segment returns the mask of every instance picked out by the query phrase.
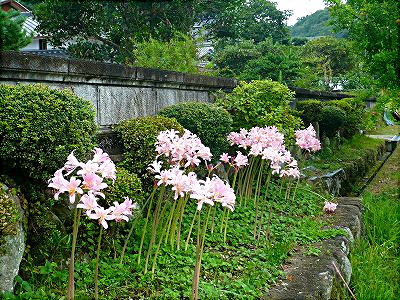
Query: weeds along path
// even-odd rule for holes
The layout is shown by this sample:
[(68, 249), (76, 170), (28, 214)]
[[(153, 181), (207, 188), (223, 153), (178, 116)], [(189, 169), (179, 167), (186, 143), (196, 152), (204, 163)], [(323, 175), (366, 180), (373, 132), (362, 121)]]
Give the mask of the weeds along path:
[(350, 259), (353, 269), (351, 285), (358, 299), (400, 299), (400, 286), (398, 274), (400, 274), (400, 146), (398, 146), (362, 194), (362, 198), (364, 207), (364, 215), (363, 219), (365, 228), (363, 236), (357, 243), (354, 249), (351, 253)]

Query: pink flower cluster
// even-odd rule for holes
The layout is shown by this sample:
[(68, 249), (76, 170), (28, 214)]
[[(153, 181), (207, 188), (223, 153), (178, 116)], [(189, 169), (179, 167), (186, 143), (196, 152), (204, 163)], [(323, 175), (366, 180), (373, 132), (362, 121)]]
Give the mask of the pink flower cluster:
[(185, 168), (190, 166), (194, 167), (199, 165), (201, 161), (200, 159), (207, 161), (211, 160), (212, 155), (209, 148), (203, 145), (200, 139), (194, 134), (187, 130), (186, 129), (182, 136), (178, 136), (179, 132), (172, 130), (161, 131), (158, 136), (155, 144), (157, 153), (164, 156), (169, 158), (169, 163), (172, 165), (184, 166)]
[(215, 176), (211, 179), (207, 177), (205, 181), (198, 179), (196, 173), (192, 172), (185, 174), (185, 170), (179, 168), (179, 166), (173, 166), (169, 169), (161, 170), (162, 162), (154, 161), (148, 168), (155, 176), (158, 185), (172, 186), (172, 190), (174, 191), (174, 198), (175, 200), (186, 195), (190, 195), (190, 197), (198, 200), (198, 208), (200, 211), (204, 203), (214, 205), (214, 202), (219, 202), (222, 206), (233, 210), (235, 202), (235, 195), (233, 190), (228, 183), (224, 183), (219, 177)]
[(237, 155), (233, 157), (229, 156), (229, 154), (227, 153), (223, 153), (220, 157), (220, 161), (224, 163), (230, 164), (232, 166), (237, 170), (247, 165), (248, 165), (248, 158), (245, 154), (244, 156), (240, 151), (237, 151)]
[(239, 133), (233, 132), (228, 135), (228, 139), (231, 143), (231, 145), (237, 145), (245, 149), (250, 148), (249, 152), (249, 156), (260, 156), (265, 160), (269, 162), (273, 174), (278, 174), (281, 176), (288, 176), (297, 178), (301, 175), (298, 169), (297, 162), (292, 156), (290, 152), (286, 150), (284, 143), (284, 134), (283, 136), (275, 126), (269, 126), (264, 128), (256, 127), (251, 128), (249, 131), (245, 129), (241, 129)]
[(201, 211), (203, 204), (208, 204), (213, 206), (215, 202), (220, 203), (224, 207), (228, 208), (232, 211), (234, 210), (235, 202), (236, 197), (233, 189), (226, 183), (215, 175), (212, 179), (208, 178), (207, 177), (205, 181), (200, 179), (193, 188), (190, 197), (197, 200), (197, 209)]
[(334, 213), (336, 210), (338, 204), (336, 203), (326, 201), (324, 206), (323, 209), (325, 213)]
[(300, 148), (305, 150), (309, 152), (315, 152), (321, 149), (321, 145), (319, 140), (316, 136), (316, 132), (313, 126), (310, 123), (310, 125), (307, 129), (295, 131), (296, 143)]
[[(60, 194), (68, 193), (70, 203), (73, 204), (76, 202), (76, 195), (79, 194), (81, 195), (77, 208), (85, 209), (88, 217), (92, 219), (96, 219), (106, 230), (108, 227), (107, 221), (114, 220), (118, 222), (123, 220), (128, 221), (132, 213), (132, 209), (137, 209), (137, 204), (132, 202), (127, 196), (123, 203), (114, 202), (114, 205), (106, 209), (98, 204), (97, 196), (106, 197), (101, 191), (109, 186), (103, 180), (106, 178), (115, 180), (116, 176), (116, 169), (114, 164), (107, 154), (101, 148), (95, 148), (93, 159), (85, 163), (78, 161), (73, 152), (68, 157), (64, 167), (58, 170), (54, 173), (54, 177), (49, 180), (48, 186), (56, 190), (54, 197), (57, 200)], [(77, 174), (66, 180), (65, 176), (68, 176), (75, 172)], [(76, 176), (80, 177), (78, 180)]]

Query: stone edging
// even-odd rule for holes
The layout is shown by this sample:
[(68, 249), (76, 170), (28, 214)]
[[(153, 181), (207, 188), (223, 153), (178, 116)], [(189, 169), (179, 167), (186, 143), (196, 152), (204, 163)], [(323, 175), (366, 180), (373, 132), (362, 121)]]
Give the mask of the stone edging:
[(277, 285), (270, 289), (268, 293), (263, 299), (279, 300), (288, 299), (330, 299), (337, 292), (337, 289), (342, 287), (343, 283), (335, 269), (334, 265), (339, 269), (342, 276), (349, 284), (352, 270), (350, 262), (347, 256), (355, 240), (359, 238), (362, 230), (362, 206), (360, 198), (353, 198), (343, 197), (337, 198), (338, 206), (335, 214), (328, 217), (333, 219), (334, 228), (340, 228), (348, 232), (348, 236), (338, 236), (334, 238), (325, 240), (314, 245), (320, 248), (321, 252), (319, 256), (306, 256), (303, 249), (295, 254), (288, 260), (284, 266), (284, 271), (286, 275), (286, 279), (280, 281)]

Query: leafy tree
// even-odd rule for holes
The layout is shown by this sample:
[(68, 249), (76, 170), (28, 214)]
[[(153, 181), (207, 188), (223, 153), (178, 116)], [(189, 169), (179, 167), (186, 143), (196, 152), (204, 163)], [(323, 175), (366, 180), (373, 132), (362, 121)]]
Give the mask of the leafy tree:
[(0, 9), (0, 50), (18, 50), (28, 45), (31, 41), (31, 37), (27, 36), (25, 31), (22, 27), (25, 19), (18, 11), (12, 10), (6, 12)]
[(182, 34), (176, 34), (176, 36), (169, 41), (165, 42), (151, 38), (147, 41), (140, 42), (136, 44), (136, 48), (133, 53), (132, 59), (130, 63), (134, 64), (137, 66), (154, 68), (177, 71), (179, 72), (196, 73), (198, 72), (197, 63), (197, 50), (195, 42), (190, 36)]
[(200, 2), (201, 20), (212, 37), (230, 44), (243, 40), (252, 40), (256, 43), (263, 41), (268, 38), (272, 38), (273, 42), (288, 42), (289, 38), (289, 32), (285, 22), (289, 15), (289, 11), (279, 11), (275, 3), (264, 0), (204, 0)]
[(243, 80), (268, 79), (289, 83), (297, 78), (301, 67), (297, 47), (278, 44), (273, 42), (270, 38), (257, 44), (251, 41), (244, 41), (234, 45), (230, 45), (221, 49), (216, 49), (213, 62), (219, 70), (219, 74), (223, 76), (236, 77)]
[(74, 1), (62, 0), (45, 0), (35, 6), (34, 12), (39, 22), (39, 31), (48, 36), (51, 43), (57, 47), (71, 40), (75, 40), (75, 45), (69, 48), (72, 56), (121, 62), (130, 56), (135, 47), (135, 42), (146, 40), (152, 37), (165, 41), (173, 37), (176, 31), (187, 33), (192, 29), (195, 19), (196, 0), (148, 1), (111, 1), (81, 0)]
[(346, 37), (346, 31), (342, 31), (335, 34), (333, 30), (332, 26), (328, 25), (328, 22), (330, 18), (329, 9), (325, 9), (323, 10), (319, 10), (312, 14), (298, 19), (297, 23), (290, 28), (291, 36), (295, 38), (314, 37), (328, 36), (341, 37)]
[(297, 82), (299, 86), (310, 88), (322, 88), (329, 89), (331, 85), (339, 83), (338, 80), (341, 76), (352, 70), (357, 65), (357, 58), (355, 54), (351, 43), (344, 39), (339, 39), (332, 37), (323, 37), (309, 41), (302, 49), (301, 56), (303, 67), (302, 71), (303, 73), (302, 78)]
[(358, 49), (358, 53), (364, 60), (371, 74), (381, 87), (399, 88), (400, 84), (399, 76), (400, 72), (399, 60), (400, 62), (399, 45), (399, 29), (400, 23), (399, 18), (400, 8), (398, 0), (349, 0), (344, 3), (338, 0), (327, 0), (326, 2), (331, 5), (330, 10), (332, 20), (331, 23), (337, 31), (345, 29), (349, 31), (349, 36), (353, 41)]

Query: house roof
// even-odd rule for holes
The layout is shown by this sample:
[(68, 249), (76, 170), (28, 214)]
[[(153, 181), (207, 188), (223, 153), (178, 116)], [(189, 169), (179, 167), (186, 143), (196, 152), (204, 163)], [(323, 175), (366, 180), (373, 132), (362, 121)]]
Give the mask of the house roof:
[(0, 4), (3, 9), (7, 6), (11, 7), (20, 12), (22, 16), (26, 18), (24, 22), (22, 28), (26, 31), (27, 35), (31, 35), (35, 38), (39, 38), (41, 37), (39, 33), (37, 32), (36, 28), (37, 28), (39, 24), (34, 18), (34, 16), (31, 11), (21, 4), (19, 2), (11, 0), (0, 0)]
[(21, 12), (29, 12), (29, 9), (27, 8), (23, 5), (16, 1), (12, 0), (0, 0), (0, 4), (4, 10), (4, 6), (5, 8), (7, 4), (11, 7)]

